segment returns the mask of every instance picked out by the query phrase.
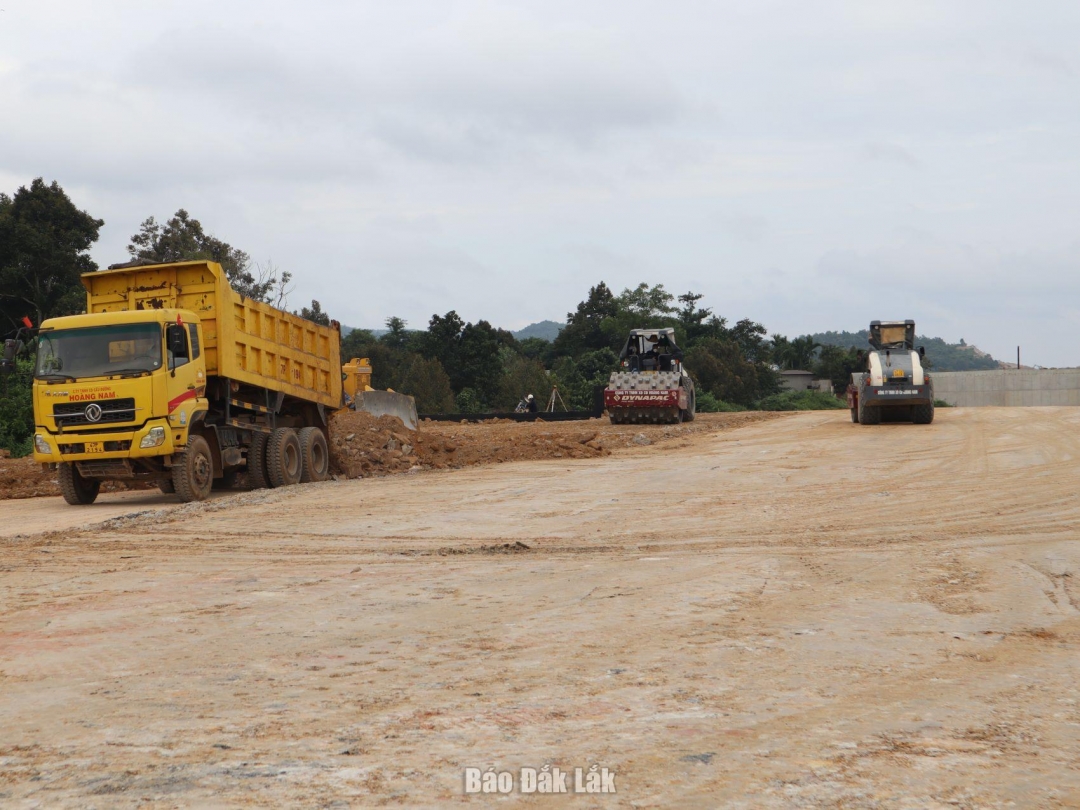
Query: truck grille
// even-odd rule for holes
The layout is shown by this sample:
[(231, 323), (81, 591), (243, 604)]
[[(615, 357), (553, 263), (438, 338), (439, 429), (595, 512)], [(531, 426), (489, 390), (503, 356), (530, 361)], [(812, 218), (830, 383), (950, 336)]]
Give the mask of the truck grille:
[[(135, 407), (134, 398), (122, 398), (89, 402), (67, 403), (59, 403), (54, 405), (54, 418), (58, 427), (63, 428), (82, 425), (99, 425), (115, 423), (131, 422), (135, 420)], [(100, 411), (100, 418), (93, 421), (87, 417), (87, 409), (96, 406)]]

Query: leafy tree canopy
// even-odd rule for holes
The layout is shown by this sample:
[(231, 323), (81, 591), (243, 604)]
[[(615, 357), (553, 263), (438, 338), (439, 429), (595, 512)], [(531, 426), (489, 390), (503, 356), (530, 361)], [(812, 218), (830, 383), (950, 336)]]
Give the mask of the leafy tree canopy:
[(20, 187), (12, 197), (0, 193), (0, 331), (6, 332), (21, 325), (22, 317), (29, 317), (36, 327), (46, 318), (83, 312), (85, 305), (85, 291), (80, 280), (80, 274), (98, 269), (88, 253), (104, 223), (76, 207), (56, 181), (48, 184), (38, 177), (27, 187)]
[(328, 314), (323, 311), (320, 302), (313, 299), (311, 303), (311, 307), (302, 307), (299, 316), (313, 322), (326, 326), (331, 326), (331, 320)]
[(243, 296), (283, 307), (291, 274), (287, 271), (278, 274), (270, 264), (266, 269), (254, 265), (248, 253), (206, 233), (200, 221), (191, 217), (182, 207), (163, 225), (152, 216), (141, 223), (139, 232), (131, 237), (127, 250), (134, 260), (151, 263), (202, 260), (220, 263), (234, 290)]

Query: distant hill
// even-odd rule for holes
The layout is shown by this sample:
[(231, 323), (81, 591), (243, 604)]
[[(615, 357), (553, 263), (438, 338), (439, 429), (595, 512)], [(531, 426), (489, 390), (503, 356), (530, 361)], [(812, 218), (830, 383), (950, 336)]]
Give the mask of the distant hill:
[(540, 322), (531, 324), (520, 330), (512, 332), (516, 339), (521, 340), (534, 337), (553, 342), (565, 325), (548, 319)]
[[(991, 370), (1001, 368), (1001, 363), (973, 345), (951, 344), (940, 338), (930, 338), (923, 336), (916, 336), (916, 347), (924, 346), (932, 370), (943, 371)], [(869, 348), (869, 330), (862, 330), (854, 333), (832, 331), (810, 335), (814, 341), (824, 345), (833, 345), (845, 348), (854, 348), (865, 349)]]

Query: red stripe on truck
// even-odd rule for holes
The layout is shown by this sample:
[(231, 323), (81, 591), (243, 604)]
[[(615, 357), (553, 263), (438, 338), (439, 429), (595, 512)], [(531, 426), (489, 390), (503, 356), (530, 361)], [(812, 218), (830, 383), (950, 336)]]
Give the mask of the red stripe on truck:
[(190, 399), (196, 398), (200, 392), (196, 389), (192, 389), (169, 401), (167, 410), (170, 413), (178, 407), (182, 403)]

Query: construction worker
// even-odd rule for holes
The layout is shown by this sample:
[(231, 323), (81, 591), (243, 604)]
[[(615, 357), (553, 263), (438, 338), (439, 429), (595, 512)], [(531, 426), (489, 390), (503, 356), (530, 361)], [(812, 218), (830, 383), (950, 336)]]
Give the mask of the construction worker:
[(527, 394), (527, 411), (531, 413), (535, 413), (539, 410), (533, 394)]

